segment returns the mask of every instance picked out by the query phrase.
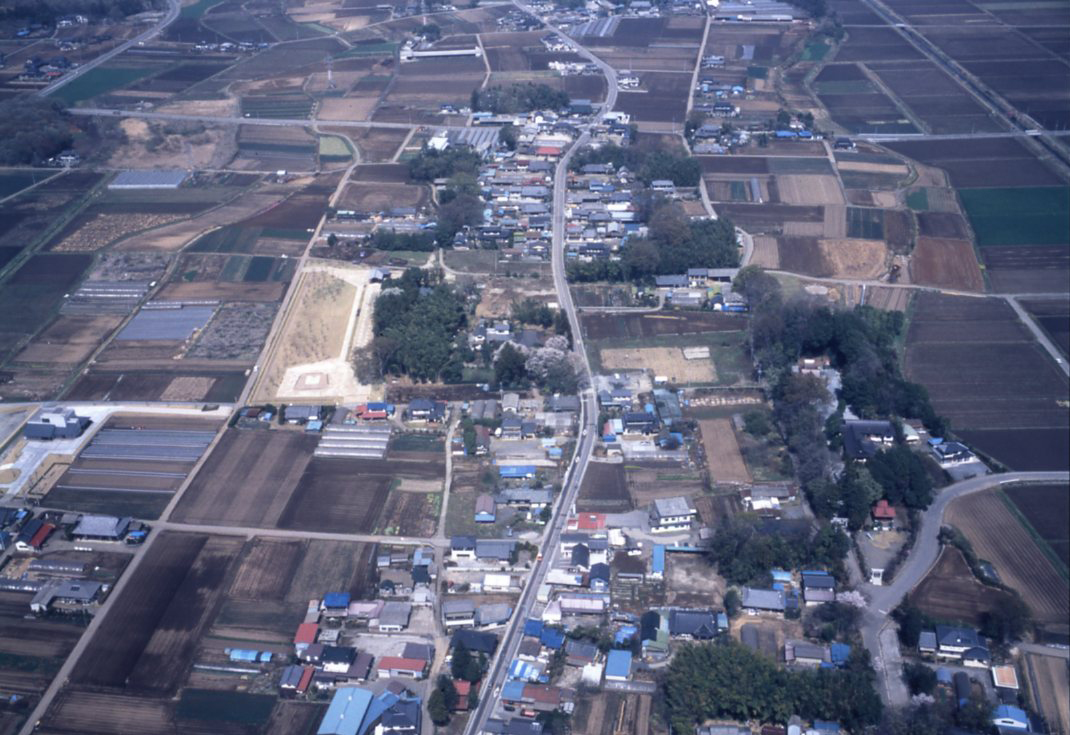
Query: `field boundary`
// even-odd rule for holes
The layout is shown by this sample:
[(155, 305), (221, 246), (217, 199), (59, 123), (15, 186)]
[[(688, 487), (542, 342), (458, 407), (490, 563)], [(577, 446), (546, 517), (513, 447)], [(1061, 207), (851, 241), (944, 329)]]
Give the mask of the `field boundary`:
[(998, 488), (998, 495), (1010, 512), (1022, 526), (1059, 573), (1065, 580), (1070, 581), (1070, 571), (1047, 541), (1043, 538), (1010, 497), (1002, 489)]

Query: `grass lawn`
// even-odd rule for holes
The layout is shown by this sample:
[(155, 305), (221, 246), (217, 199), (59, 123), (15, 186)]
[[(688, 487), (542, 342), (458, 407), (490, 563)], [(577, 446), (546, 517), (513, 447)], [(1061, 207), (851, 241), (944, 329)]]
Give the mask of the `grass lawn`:
[(731, 332), (715, 332), (675, 335), (664, 335), (635, 340), (590, 340), (586, 341), (588, 356), (593, 372), (604, 372), (601, 362), (601, 350), (607, 348), (673, 347), (708, 346), (717, 374), (716, 380), (712, 385), (729, 386), (749, 379), (752, 365), (744, 349), (748, 335), (744, 330)]
[(815, 41), (807, 44), (802, 56), (802, 61), (821, 61), (826, 55), (830, 48), (828, 44), (821, 41)]
[(1070, 245), (1070, 187), (1018, 187), (1012, 188), (961, 189), (959, 193), (980, 247), (1026, 245)]
[(124, 67), (120, 68), (98, 68), (92, 69), (59, 89), (52, 96), (67, 104), (71, 105), (118, 89), (162, 69), (156, 68)]
[(338, 136), (328, 135), (323, 135), (319, 137), (319, 157), (335, 160), (348, 160), (352, 158), (352, 152), (344, 139)]

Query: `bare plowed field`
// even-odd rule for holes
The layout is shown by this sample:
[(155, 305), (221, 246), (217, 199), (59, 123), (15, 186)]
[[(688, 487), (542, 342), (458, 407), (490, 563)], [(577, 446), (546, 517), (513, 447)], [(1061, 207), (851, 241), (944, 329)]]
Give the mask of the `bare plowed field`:
[(953, 289), (980, 292), (984, 290), (984, 282), (974, 252), (972, 244), (966, 240), (924, 237), (919, 237), (911, 259), (911, 279), (915, 283)]
[(1066, 660), (1058, 656), (1042, 655), (1030, 653), (1025, 656), (1025, 671), (1029, 684), (1028, 688), (1036, 710), (1043, 716), (1052, 735), (1067, 735), (1070, 731), (1070, 699), (1067, 695), (1070, 685)]
[(792, 205), (832, 205), (845, 203), (838, 181), (834, 176), (812, 175), (780, 175), (775, 178), (781, 203)]
[(230, 429), (223, 436), (184, 494), (174, 513), (175, 519), (183, 522), (274, 528), (310, 460), (317, 441), (315, 436), (296, 431)]
[(1009, 510), (995, 489), (961, 497), (950, 504), (945, 515), (945, 522), (961, 530), (970, 541), (978, 557), (993, 564), (1004, 583), (1017, 591), (1030, 608), (1037, 623), (1046, 627), (1067, 629), (1070, 616), (1070, 593), (1066, 579), (1061, 576), (1030, 535)]
[(681, 348), (673, 347), (653, 347), (649, 348), (623, 348), (601, 349), (600, 356), (602, 367), (612, 370), (648, 369), (656, 376), (665, 376), (673, 384), (708, 383), (716, 381), (716, 372), (711, 358), (686, 360)]
[(984, 585), (975, 579), (961, 552), (954, 547), (945, 546), (934, 566), (910, 594), (910, 601), (929, 616), (941, 620), (956, 621), (975, 626), (981, 624), (981, 615), (1008, 603), (1011, 596), (1006, 592)]
[(699, 422), (709, 470), (713, 481), (719, 483), (749, 483), (751, 478), (742, 457), (730, 419), (712, 419)]
[(1007, 488), (1005, 492), (1036, 532), (1052, 549), (1061, 561), (1064, 567), (1070, 565), (1070, 488), (1066, 485), (1017, 485)]
[(582, 315), (582, 324), (588, 338), (593, 340), (610, 339), (634, 339), (666, 335), (703, 333), (740, 330), (745, 327), (745, 319), (729, 315), (706, 312), (696, 312), (682, 315), (628, 315), (586, 314)]
[(308, 464), (278, 521), (279, 528), (325, 531), (341, 533), (370, 533), (374, 531), (385, 506), (393, 478), (388, 474), (368, 474), (363, 460), (314, 458)]
[(251, 542), (230, 587), (229, 596), (240, 599), (284, 601), (293, 576), (303, 556), (305, 544), (301, 541), (277, 540), (258, 537)]
[(625, 477), (624, 463), (591, 462), (587, 468), (577, 502), (577, 512), (624, 512), (632, 509), (631, 499)]

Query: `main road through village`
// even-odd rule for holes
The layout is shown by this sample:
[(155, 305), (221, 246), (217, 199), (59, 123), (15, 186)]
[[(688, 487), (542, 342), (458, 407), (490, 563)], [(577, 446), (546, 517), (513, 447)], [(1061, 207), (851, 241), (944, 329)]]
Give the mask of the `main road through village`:
[[(505, 679), (508, 663), (514, 658), (522, 636), (523, 622), (535, 608), (537, 591), (554, 562), (561, 535), (581, 485), (595, 444), (597, 407), (580, 321), (566, 281), (564, 262), (564, 232), (568, 164), (575, 152), (589, 141), (589, 133), (585, 130), (571, 145), (556, 167), (554, 184), (552, 268), (559, 306), (567, 314), (573, 337), (573, 346), (582, 381), (579, 439), (552, 519), (541, 540), (542, 556), (536, 561), (487, 675), (487, 693), (469, 719), (465, 735), (476, 735), (496, 708), (498, 692)], [(1070, 473), (1016, 473), (973, 478), (946, 487), (923, 515), (913, 551), (900, 568), (892, 584), (881, 587), (862, 585), (869, 602), (862, 621), (862, 637), (875, 662), (883, 698), (894, 705), (906, 701), (896, 665), (886, 665), (881, 633), (888, 631), (888, 615), (934, 564), (939, 548), (937, 537), (946, 507), (955, 497), (1014, 482), (1070, 482)], [(138, 553), (53, 680), (20, 733), (30, 735), (68, 677), (88, 642), (154, 542), (156, 535)], [(267, 120), (231, 117), (213, 117), (93, 108), (70, 110), (76, 114), (100, 116), (122, 115), (151, 119), (187, 119), (209, 123), (304, 126), (316, 123), (312, 120)], [(168, 12), (154, 28), (131, 39), (42, 91), (45, 95), (137, 43), (152, 37), (178, 17), (178, 0), (170, 0)], [(157, 528), (164, 529), (249, 535), (284, 535), (290, 532), (232, 527), (191, 526), (166, 520), (199, 467), (199, 463), (175, 495)], [(598, 66), (607, 79), (607, 97), (600, 112), (612, 111), (616, 103), (618, 88), (615, 70), (580, 44), (543, 22), (544, 26), (558, 32), (572, 49)], [(954, 138), (1012, 137), (1037, 134), (1017, 132), (961, 135)], [(332, 124), (357, 127), (394, 126), (398, 124), (332, 120)], [(380, 538), (340, 534), (347, 541), (376, 541)], [(538, 13), (518, 0), (513, 5), (542, 20)], [(912, 138), (948, 138), (952, 136), (920, 136)], [(1050, 131), (1041, 131), (1040, 135), (1059, 135)]]

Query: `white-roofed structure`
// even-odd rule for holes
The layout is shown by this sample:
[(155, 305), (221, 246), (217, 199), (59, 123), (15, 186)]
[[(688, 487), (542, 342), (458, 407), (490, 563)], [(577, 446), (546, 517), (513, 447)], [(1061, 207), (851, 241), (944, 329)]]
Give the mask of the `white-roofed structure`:
[(108, 189), (118, 190), (129, 189), (176, 189), (186, 180), (188, 173), (181, 169), (162, 169), (160, 170), (128, 170), (122, 172), (108, 185)]

